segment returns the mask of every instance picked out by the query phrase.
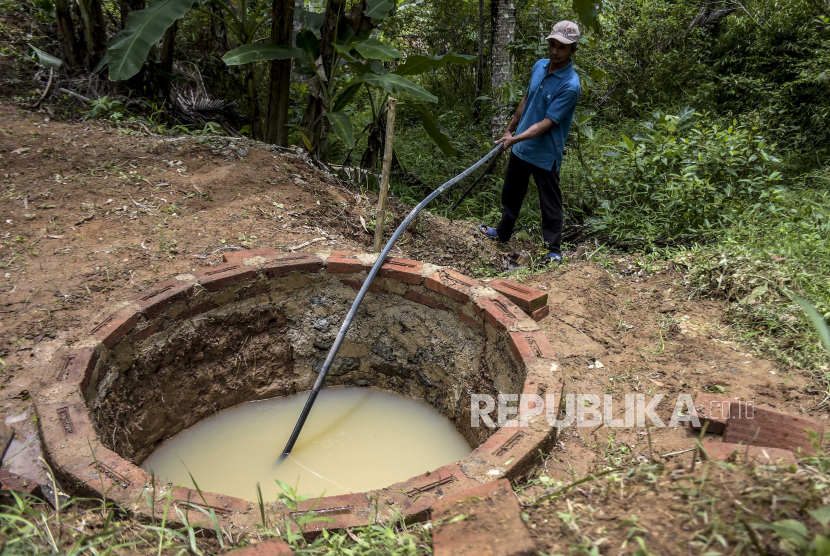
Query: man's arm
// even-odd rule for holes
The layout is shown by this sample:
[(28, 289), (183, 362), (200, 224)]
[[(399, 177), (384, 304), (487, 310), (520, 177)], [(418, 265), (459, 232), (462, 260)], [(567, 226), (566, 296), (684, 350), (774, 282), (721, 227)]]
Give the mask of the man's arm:
[(537, 137), (551, 130), (554, 125), (558, 125), (562, 118), (567, 113), (572, 113), (578, 101), (581, 92), (577, 89), (568, 88), (557, 95), (550, 104), (546, 113), (546, 117), (542, 121), (535, 124), (530, 127), (518, 136), (513, 136), (507, 131), (505, 135), (499, 142), (502, 142), (503, 148), (506, 149), (517, 143)]
[(504, 149), (508, 149), (513, 145), (520, 142), (535, 138), (549, 131), (555, 124), (552, 120), (546, 117), (540, 122), (536, 123), (520, 134), (516, 136), (510, 136), (502, 139), (502, 144)]
[(512, 137), (519, 124), (525, 105), (528, 96), (525, 96), (520, 103), (505, 132), (501, 138), (495, 142), (497, 144), (506, 140), (507, 139)]

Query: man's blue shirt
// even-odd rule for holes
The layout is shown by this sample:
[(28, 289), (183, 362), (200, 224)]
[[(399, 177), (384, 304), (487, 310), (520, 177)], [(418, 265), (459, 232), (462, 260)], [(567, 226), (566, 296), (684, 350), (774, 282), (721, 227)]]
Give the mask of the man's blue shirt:
[(533, 68), (523, 113), (515, 135), (519, 135), (533, 125), (540, 122), (547, 117), (556, 124), (547, 132), (535, 138), (521, 142), (513, 146), (513, 153), (520, 158), (536, 166), (546, 169), (561, 168), (564, 147), (571, 125), (575, 108), (581, 93), (580, 79), (573, 68), (573, 61), (548, 75), (549, 59), (538, 60)]

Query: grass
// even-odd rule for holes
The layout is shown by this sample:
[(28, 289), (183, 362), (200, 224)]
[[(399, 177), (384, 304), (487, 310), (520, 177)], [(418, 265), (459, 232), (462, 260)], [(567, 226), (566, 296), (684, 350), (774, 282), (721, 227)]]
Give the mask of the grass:
[(722, 240), (716, 245), (679, 251), (673, 258), (675, 264), (686, 271), (686, 284), (693, 296), (721, 298), (728, 302), (725, 317), (734, 326), (736, 339), (749, 346), (809, 372), (817, 388), (830, 396), (830, 354), (821, 347), (816, 331), (800, 306), (785, 294), (790, 290), (808, 299), (826, 321), (830, 316), (830, 261), (826, 246), (830, 236), (830, 194), (825, 190), (830, 179), (830, 171), (814, 174), (809, 188), (794, 188), (780, 195), (772, 215), (769, 210), (758, 210), (739, 226), (726, 231)]
[[(189, 506), (190, 512), (205, 512), (199, 505), (178, 503), (174, 507), (168, 497), (160, 517), (155, 523), (147, 524), (133, 519), (121, 508), (108, 501), (81, 499), (72, 499), (62, 504), (58, 511), (38, 497), (22, 493), (11, 493), (0, 506), (0, 534), (5, 541), (3, 556), (47, 553), (72, 555), (89, 554), (100, 555), (137, 553), (150, 554), (192, 554), (203, 555), (220, 554), (231, 548), (247, 545), (250, 539), (232, 545), (228, 534), (224, 531), (224, 543), (213, 533), (215, 521), (211, 518), (191, 523), (183, 506)], [(431, 553), (429, 531), (424, 525), (406, 526), (399, 521), (388, 524), (356, 527), (346, 531), (324, 533), (312, 541), (307, 541), (300, 535), (286, 535), (284, 527), (280, 528), (284, 537), (298, 554), (322, 554), (326, 553), (364, 555), (375, 554), (419, 555)], [(261, 530), (260, 537), (265, 538), (280, 536), (277, 530)], [(175, 517), (182, 525), (171, 525), (169, 517)]]
[[(569, 481), (550, 477), (543, 465), (537, 475), (517, 484), (525, 520), (539, 541), (554, 546), (557, 554), (596, 554), (622, 551), (642, 556), (672, 553), (713, 554), (830, 554), (830, 506), (825, 502), (830, 483), (830, 458), (820, 455), (803, 459), (792, 465), (747, 465), (742, 462), (702, 462), (684, 450), (671, 462), (648, 462), (627, 469), (612, 467), (580, 479), (573, 473)], [(257, 540), (235, 538), (198, 504), (173, 503), (169, 493), (161, 510), (150, 523), (139, 522), (108, 499), (68, 499), (55, 508), (36, 496), (12, 492), (0, 502), (0, 534), (5, 542), (3, 555), (54, 554), (79, 555), (141, 554), (174, 555), (184, 554), (215, 555)], [(294, 518), (287, 522), (261, 525), (257, 534), (258, 540), (282, 537), (298, 554), (387, 555), (431, 555), (431, 524), (406, 525), (399, 520), (336, 531), (324, 531), (313, 540), (296, 533), (298, 528), (320, 517)], [(285, 484), (279, 499), (291, 508), (303, 499)], [(611, 439), (605, 448), (608, 466), (618, 464), (616, 446)], [(206, 515), (202, 522), (189, 522), (188, 511)], [(687, 465), (694, 458), (698, 465)]]
[(527, 499), (524, 504), (530, 526), (554, 544), (561, 554), (633, 553), (641, 556), (674, 553), (707, 554), (826, 554), (830, 506), (826, 505), (823, 493), (830, 483), (827, 473), (830, 460), (822, 456), (803, 460), (792, 466), (752, 466), (741, 463), (707, 462), (696, 466), (647, 463), (628, 469), (612, 469), (564, 487), (555, 486)]
[[(408, 526), (398, 519), (337, 532), (324, 531), (314, 539), (307, 539), (298, 532), (314, 521), (327, 520), (307, 513), (277, 524), (265, 524), (264, 504), (260, 500), (263, 522), (254, 538), (236, 538), (220, 523), (212, 509), (208, 511), (198, 504), (178, 501), (173, 505), (172, 490), (168, 493), (161, 508), (156, 504), (153, 487), (144, 496), (154, 518), (148, 523), (135, 519), (121, 507), (104, 497), (100, 499), (63, 499), (54, 507), (38, 496), (13, 491), (0, 498), (0, 540), (3, 556), (47, 553), (71, 556), (85, 554), (96, 555), (141, 554), (172, 555), (195, 554), (199, 556), (218, 554), (264, 539), (281, 537), (299, 554), (387, 555), (414, 556), (431, 553), (430, 527), (419, 524)], [(298, 495), (288, 485), (282, 484), (283, 491), (279, 500), (292, 508), (305, 497)], [(204, 514), (204, 520), (191, 522), (190, 517), (194, 514)], [(201, 491), (194, 479), (193, 484), (203, 503), (207, 506)]]

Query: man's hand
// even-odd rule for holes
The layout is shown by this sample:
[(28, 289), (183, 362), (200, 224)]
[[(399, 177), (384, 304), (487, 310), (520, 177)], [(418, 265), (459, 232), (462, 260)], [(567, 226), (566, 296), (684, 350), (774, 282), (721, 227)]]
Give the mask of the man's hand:
[(514, 142), (513, 140), (513, 135), (508, 128), (504, 133), (502, 137), (495, 142), (495, 144), (502, 144), (504, 150), (508, 149)]

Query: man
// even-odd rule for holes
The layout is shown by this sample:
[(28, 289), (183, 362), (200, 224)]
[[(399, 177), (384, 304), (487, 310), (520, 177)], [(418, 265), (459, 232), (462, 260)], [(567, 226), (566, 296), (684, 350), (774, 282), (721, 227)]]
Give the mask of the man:
[(559, 184), (563, 151), (581, 90), (579, 78), (573, 68), (572, 56), (576, 52), (580, 33), (577, 23), (562, 21), (555, 25), (547, 38), (549, 58), (538, 61), (533, 68), (527, 92), (503, 135), (495, 144), (501, 143), (504, 149), (513, 148), (508, 164), (502, 194), (502, 218), (496, 229), (482, 224), (479, 230), (488, 237), (505, 242), (510, 239), (527, 191), (529, 179), (532, 174), (538, 190), (541, 205), (543, 237), (549, 248), (546, 261), (561, 262), (561, 235), (564, 221), (561, 190)]

